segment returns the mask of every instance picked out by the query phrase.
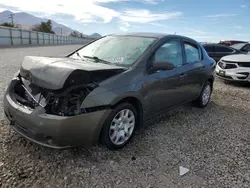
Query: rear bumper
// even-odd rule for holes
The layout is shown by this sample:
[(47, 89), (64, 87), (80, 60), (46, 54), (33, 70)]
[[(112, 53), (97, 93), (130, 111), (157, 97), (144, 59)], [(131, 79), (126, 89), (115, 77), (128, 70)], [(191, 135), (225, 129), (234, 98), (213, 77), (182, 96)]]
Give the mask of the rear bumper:
[(5, 115), (11, 126), (15, 131), (24, 137), (34, 142), (44, 146), (59, 149), (61, 149), (79, 145), (90, 146), (94, 144), (98, 139), (103, 123), (110, 112), (110, 109), (93, 112), (75, 116), (67, 117), (46, 114), (44, 108), (39, 106), (34, 109), (30, 109), (18, 103), (11, 95), (11, 91), (16, 81), (14, 78), (11, 82), (5, 93), (4, 98), (4, 109)]

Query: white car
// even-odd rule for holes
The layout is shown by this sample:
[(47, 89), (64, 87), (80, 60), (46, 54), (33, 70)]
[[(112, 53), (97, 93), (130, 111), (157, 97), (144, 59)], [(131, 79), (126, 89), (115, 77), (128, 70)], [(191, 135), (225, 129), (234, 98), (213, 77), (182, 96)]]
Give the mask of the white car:
[(216, 75), (223, 79), (228, 80), (237, 81), (241, 81), (250, 82), (250, 54), (248, 53), (249, 54), (230, 55), (222, 57), (218, 63), (217, 63), (215, 71)]

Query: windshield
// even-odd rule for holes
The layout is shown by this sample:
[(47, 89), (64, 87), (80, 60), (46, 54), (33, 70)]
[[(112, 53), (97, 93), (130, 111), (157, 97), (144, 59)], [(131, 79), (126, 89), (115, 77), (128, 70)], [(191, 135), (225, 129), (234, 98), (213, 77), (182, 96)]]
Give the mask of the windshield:
[(242, 47), (246, 45), (246, 43), (239, 43), (237, 44), (236, 44), (229, 46), (235, 49), (240, 50)]
[(78, 53), (74, 53), (71, 57), (76, 59), (80, 59), (86, 57), (93, 57), (98, 58), (98, 59), (107, 61), (113, 64), (132, 65), (142, 54), (156, 39), (154, 38), (139, 37), (131, 36), (109, 36), (102, 38), (86, 46), (80, 50), (79, 49)]

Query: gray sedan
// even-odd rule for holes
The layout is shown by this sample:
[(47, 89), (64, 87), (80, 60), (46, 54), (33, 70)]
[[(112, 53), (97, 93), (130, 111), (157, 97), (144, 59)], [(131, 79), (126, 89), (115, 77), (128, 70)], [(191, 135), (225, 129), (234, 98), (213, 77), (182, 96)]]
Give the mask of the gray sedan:
[(199, 107), (204, 107), (208, 104), (213, 88), (215, 61), (209, 57), (203, 47), (196, 41), (183, 36), (152, 33), (128, 33), (105, 36), (86, 45), (64, 57), (44, 57), (28, 56), (24, 58), (21, 68), (14, 76), (5, 92), (4, 101), (4, 112), (12, 128), (17, 132), (28, 139), (41, 145), (59, 149), (82, 145), (92, 145), (99, 140), (110, 149), (119, 149), (126, 145), (132, 137), (136, 129), (140, 128), (145, 120), (164, 111), (192, 100)]

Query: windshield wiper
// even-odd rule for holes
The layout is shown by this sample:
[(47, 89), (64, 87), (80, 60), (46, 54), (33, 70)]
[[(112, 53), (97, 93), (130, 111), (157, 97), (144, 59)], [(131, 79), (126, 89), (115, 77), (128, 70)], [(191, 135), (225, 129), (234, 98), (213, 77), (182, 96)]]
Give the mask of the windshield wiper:
[(76, 52), (76, 55), (81, 59), (82, 59), (81, 54), (80, 56), (79, 52)]
[(86, 55), (82, 56), (82, 57), (95, 60), (96, 62), (100, 62), (100, 61), (107, 64), (111, 64), (111, 62), (101, 59), (97, 58), (99, 57), (93, 56), (84, 56)]

